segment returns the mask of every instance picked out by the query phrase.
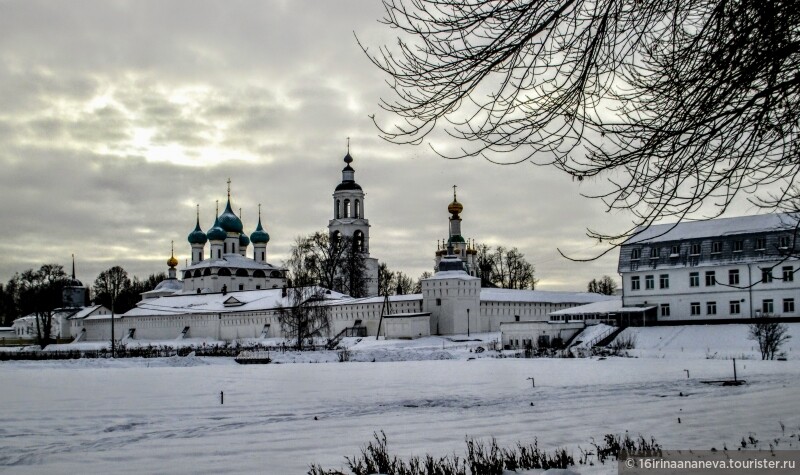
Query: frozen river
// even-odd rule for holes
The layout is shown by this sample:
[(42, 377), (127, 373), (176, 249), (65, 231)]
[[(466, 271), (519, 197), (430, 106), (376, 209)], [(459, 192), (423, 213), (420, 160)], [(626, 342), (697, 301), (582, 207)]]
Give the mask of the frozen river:
[[(0, 364), (2, 419), (0, 426), (0, 471), (8, 473), (305, 473), (312, 462), (331, 468), (343, 467), (345, 455), (355, 455), (376, 431), (385, 430), (391, 451), (402, 457), (427, 453), (464, 455), (466, 437), (496, 438), (501, 446), (538, 439), (543, 448), (562, 446), (574, 451), (609, 432), (651, 435), (666, 448), (735, 447), (743, 436), (753, 433), (762, 441), (781, 436), (780, 422), (786, 426), (785, 438), (800, 431), (800, 365), (796, 362), (739, 361), (739, 376), (748, 380), (747, 386), (733, 388), (704, 385), (699, 380), (731, 376), (731, 361), (696, 359), (495, 359), (370, 363), (287, 364), (238, 366), (229, 359), (177, 359), (39, 363), (25, 362)], [(616, 473), (616, 465), (578, 468), (583, 473)]]

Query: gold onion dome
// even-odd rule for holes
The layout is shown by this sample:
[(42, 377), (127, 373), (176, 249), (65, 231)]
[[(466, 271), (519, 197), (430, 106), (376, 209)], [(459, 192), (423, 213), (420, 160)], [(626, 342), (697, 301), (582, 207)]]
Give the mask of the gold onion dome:
[(173, 268), (177, 266), (178, 265), (178, 261), (174, 256), (174, 242), (172, 245), (173, 247), (171, 252), (171, 256), (168, 260), (167, 263), (168, 267)]
[(454, 201), (448, 205), (448, 212), (455, 215), (460, 214), (463, 210), (463, 206), (461, 203), (454, 199)]

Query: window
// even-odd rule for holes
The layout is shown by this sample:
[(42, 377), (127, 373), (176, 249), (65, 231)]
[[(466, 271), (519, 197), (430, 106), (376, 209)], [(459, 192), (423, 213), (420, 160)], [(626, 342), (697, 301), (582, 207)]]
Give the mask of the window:
[(637, 248), (631, 250), (631, 260), (639, 260), (640, 258), (641, 253), (641, 249)]
[(654, 289), (654, 276), (652, 275), (648, 275), (646, 276), (645, 277), (645, 288), (648, 290)]
[(783, 312), (786, 313), (794, 313), (795, 309), (794, 298), (785, 298), (787, 299), (783, 299)]
[(357, 218), (361, 218), (361, 207), (360, 200), (355, 200), (355, 212), (354, 217)]
[(518, 322), (520, 321), (520, 317), (519, 315), (515, 315), (515, 321)]
[(244, 289), (244, 284), (239, 284), (239, 287), (238, 285), (239, 289), (237, 290), (243, 291)]
[(351, 203), (349, 199), (345, 199), (344, 201), (343, 218), (347, 218), (351, 217)]
[(657, 248), (651, 248), (650, 251), (650, 259), (658, 259), (659, 255), (659, 249)]
[(767, 269), (762, 269), (762, 283), (770, 283), (773, 281), (772, 270), (771, 268), (765, 268)]
[(794, 270), (792, 266), (786, 266), (782, 268), (782, 277), (783, 281), (788, 282), (792, 282), (793, 280)]
[(733, 252), (737, 253), (743, 251), (743, 241), (741, 240), (737, 240), (733, 242)]
[(739, 270), (737, 269), (732, 269), (734, 270), (729, 270), (729, 285), (738, 285), (740, 282), (739, 274)]
[(716, 315), (717, 311), (716, 306), (716, 302), (707, 302), (707, 315)]
[(766, 249), (766, 238), (762, 237), (756, 239), (756, 243), (755, 248), (757, 250), (762, 250), (762, 251)]
[(668, 289), (669, 287), (669, 275), (667, 274), (661, 274), (660, 277), (660, 288), (663, 289)]
[(774, 303), (772, 299), (766, 299), (762, 301), (762, 313), (765, 314), (772, 314), (774, 311)]
[(437, 298), (436, 301), (436, 306), (441, 306), (441, 298)]
[(695, 256), (701, 255), (700, 254), (700, 252), (701, 248), (700, 243), (692, 243), (690, 249), (690, 255)]
[(660, 313), (662, 317), (669, 317), (670, 315), (670, 305), (668, 304), (661, 304), (660, 307)]
[(631, 290), (640, 290), (640, 277), (638, 276), (635, 276), (631, 277)]
[(672, 246), (671, 251), (670, 257), (678, 257), (680, 253), (680, 245), (677, 244)]
[(715, 275), (715, 271), (706, 271), (705, 274), (705, 285), (708, 286), (715, 286), (716, 280)]
[(689, 283), (690, 287), (699, 287), (699, 272), (691, 272), (690, 275)]
[(720, 241), (716, 241), (712, 242), (712, 247), (711, 254), (720, 254), (722, 251), (722, 242)]
[(740, 313), (740, 302), (738, 301), (730, 301), (730, 314), (735, 315)]
[(790, 247), (791, 241), (790, 237), (788, 236), (780, 236), (779, 239), (779, 248), (784, 249), (786, 249)]
[(692, 302), (690, 305), (690, 313), (693, 317), (694, 316), (700, 315), (701, 311), (700, 303), (698, 302)]

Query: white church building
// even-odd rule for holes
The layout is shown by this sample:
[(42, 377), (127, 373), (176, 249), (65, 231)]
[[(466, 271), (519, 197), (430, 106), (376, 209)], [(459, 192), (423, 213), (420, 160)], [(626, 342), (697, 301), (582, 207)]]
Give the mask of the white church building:
[[(365, 212), (365, 193), (354, 177), (353, 158), (347, 152), (341, 182), (336, 186), (333, 195), (333, 215), (328, 224), (330, 234), (351, 236), (354, 243), (366, 258), (368, 275), (368, 297), (356, 298), (323, 288), (319, 294), (329, 308), (330, 326), (330, 337), (346, 332), (364, 335), (410, 338), (431, 335), (449, 335), (499, 331), (503, 322), (546, 321), (550, 312), (609, 299), (609, 297), (592, 293), (481, 288), (475, 265), (476, 251), (463, 236), (461, 230), (463, 206), (455, 197), (448, 206), (450, 235), (445, 246), (440, 243), (434, 257), (435, 274), (422, 282), (422, 293), (384, 297), (378, 295), (378, 260), (370, 256), (370, 225)], [(178, 280), (177, 260), (172, 256), (168, 261), (169, 277), (152, 291), (145, 293), (135, 308), (114, 319), (115, 333), (123, 340), (173, 340), (177, 338), (196, 338), (228, 342), (248, 338), (283, 338), (277, 310), (290, 304), (286, 289), (286, 270), (268, 262), (267, 248), (270, 238), (262, 224), (260, 208), (258, 225), (249, 237), (243, 233), (242, 221), (232, 210), (229, 187), (227, 205), (207, 232), (202, 232), (198, 213), (195, 229), (187, 236), (192, 252), (191, 264), (181, 270), (182, 280)], [(111, 327), (110, 316), (96, 315), (83, 321), (86, 341), (103, 341), (110, 339)]]

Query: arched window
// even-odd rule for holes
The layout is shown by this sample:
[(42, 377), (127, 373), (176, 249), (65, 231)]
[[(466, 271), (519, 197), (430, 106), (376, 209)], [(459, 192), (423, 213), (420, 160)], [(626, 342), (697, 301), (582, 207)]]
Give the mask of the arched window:
[(343, 217), (346, 218), (350, 217), (351, 211), (351, 203), (349, 199), (345, 199), (344, 204)]
[(184, 279), (188, 279), (192, 277), (192, 272), (190, 271), (185, 271), (184, 274)]
[(253, 277), (256, 278), (266, 278), (266, 275), (263, 270), (258, 269), (253, 272)]
[(211, 269), (210, 268), (206, 268), (203, 272), (203, 276), (208, 276), (212, 275)]
[(337, 230), (337, 231), (332, 232), (330, 237), (332, 243), (336, 243), (340, 241), (341, 237), (341, 232)]
[(282, 277), (281, 272), (276, 270), (271, 272), (270, 275), (271, 278), (280, 278)]
[(362, 231), (359, 230), (354, 233), (353, 238), (353, 243), (354, 249), (358, 252), (364, 252), (364, 235)]
[(200, 269), (196, 269), (194, 272), (194, 277), (201, 277), (203, 275)]
[(335, 218), (338, 219), (340, 218), (340, 207), (341, 205), (340, 200), (337, 199), (335, 203)]
[(218, 276), (231, 276), (231, 273), (229, 269), (225, 268), (220, 268), (217, 273)]
[(361, 218), (361, 204), (360, 200), (356, 199), (355, 202), (355, 210), (354, 217), (357, 218)]
[(236, 271), (236, 276), (239, 277), (249, 277), (249, 275), (246, 269), (241, 269), (241, 268)]

